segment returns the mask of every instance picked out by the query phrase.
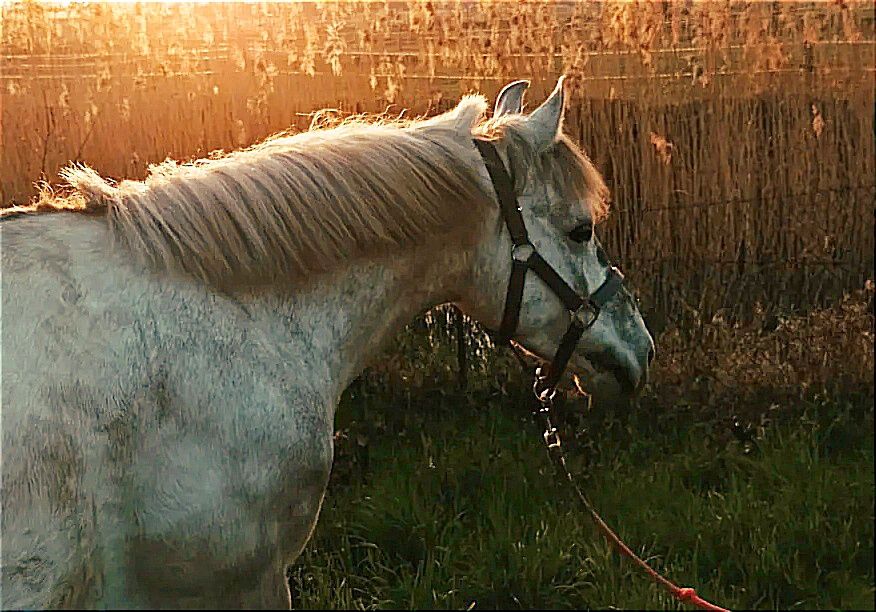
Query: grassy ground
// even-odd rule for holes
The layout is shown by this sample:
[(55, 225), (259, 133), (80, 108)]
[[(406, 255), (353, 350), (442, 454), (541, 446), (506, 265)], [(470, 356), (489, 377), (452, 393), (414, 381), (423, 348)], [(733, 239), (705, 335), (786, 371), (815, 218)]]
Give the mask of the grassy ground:
[[(365, 376), (347, 392), (338, 414), (337, 462), (316, 533), (290, 576), (296, 608), (679, 608), (676, 603), (608, 548), (570, 492), (556, 485), (535, 424), (520, 407), (526, 396), (524, 385), (469, 382), (469, 392), (454, 391), (451, 384), (400, 386), (380, 376)], [(678, 390), (663, 394), (659, 383), (630, 411), (585, 410), (582, 401), (567, 401), (564, 429), (572, 466), (604, 518), (642, 556), (682, 586), (694, 586), (702, 596), (730, 608), (874, 608), (874, 469), (872, 378), (859, 388), (849, 383), (802, 392), (795, 398), (775, 393), (781, 382), (739, 393), (740, 411), (725, 403), (722, 411), (678, 400)], [(731, 412), (748, 414), (743, 425), (734, 427)]]

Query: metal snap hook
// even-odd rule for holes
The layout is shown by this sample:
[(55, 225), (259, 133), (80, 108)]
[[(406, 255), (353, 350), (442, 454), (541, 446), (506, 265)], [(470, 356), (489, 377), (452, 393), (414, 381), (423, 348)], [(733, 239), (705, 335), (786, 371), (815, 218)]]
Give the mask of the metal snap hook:
[(545, 368), (539, 367), (536, 371), (536, 377), (532, 388), (535, 396), (542, 406), (542, 411), (548, 410), (556, 395), (556, 387), (549, 386), (544, 388), (542, 386), (547, 376), (547, 372)]

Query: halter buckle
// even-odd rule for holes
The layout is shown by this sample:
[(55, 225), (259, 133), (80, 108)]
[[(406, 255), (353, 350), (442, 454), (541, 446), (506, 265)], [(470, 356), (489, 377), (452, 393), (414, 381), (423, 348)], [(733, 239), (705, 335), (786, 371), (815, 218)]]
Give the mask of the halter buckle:
[(572, 323), (578, 325), (584, 329), (588, 329), (594, 325), (598, 317), (601, 309), (589, 300), (585, 302), (575, 310), (570, 312)]
[(511, 253), (513, 259), (521, 263), (527, 263), (535, 252), (535, 249), (533, 245), (528, 243), (523, 243), (521, 244), (516, 244), (512, 246)]

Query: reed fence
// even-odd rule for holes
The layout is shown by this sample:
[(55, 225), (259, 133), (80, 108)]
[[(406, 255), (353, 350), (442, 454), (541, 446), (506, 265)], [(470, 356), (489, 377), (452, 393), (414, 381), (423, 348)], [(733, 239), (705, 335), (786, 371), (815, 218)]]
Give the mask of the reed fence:
[(572, 91), (565, 126), (605, 175), (613, 193), (613, 213), (599, 232), (611, 255), (624, 268), (654, 326), (676, 325), (692, 329), (717, 316), (746, 320), (759, 308), (781, 312), (823, 305), (873, 279), (874, 134), (876, 39), (871, 2), (736, 2), (732, 3), (644, 2), (392, 2), (129, 5), (46, 5), (30, 2), (3, 4), (0, 199), (5, 206), (30, 199), (39, 180), (53, 181), (58, 169), (71, 160), (85, 161), (111, 177), (143, 177), (149, 164), (168, 158), (186, 159), (247, 145), (277, 131), (306, 129), (318, 107), (341, 113), (431, 114), (451, 107), (462, 93), (477, 89), (492, 97), (506, 81), (527, 76), (534, 81), (528, 98), (534, 104), (549, 91), (559, 73), (569, 74)]

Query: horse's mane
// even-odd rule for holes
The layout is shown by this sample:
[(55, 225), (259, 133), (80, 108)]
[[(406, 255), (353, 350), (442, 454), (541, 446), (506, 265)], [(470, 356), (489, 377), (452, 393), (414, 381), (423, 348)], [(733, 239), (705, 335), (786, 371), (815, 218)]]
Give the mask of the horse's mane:
[(0, 210), (0, 219), (34, 212), (74, 210), (106, 214), (114, 237), (147, 262), (163, 268), (181, 269), (213, 284), (303, 277), (337, 268), (343, 262), (366, 256), (389, 253), (420, 244), (464, 226), (477, 226), (472, 217), (493, 199), (492, 193), (485, 193), (478, 177), (476, 152), (469, 142), (473, 134), (491, 138), (506, 136), (510, 159), (536, 165), (598, 209), (605, 187), (599, 174), (574, 144), (562, 137), (547, 153), (536, 155), (528, 151), (523, 138), (514, 138), (519, 124), (512, 120), (488, 122), (476, 127), (485, 114), (486, 102), (482, 96), (466, 96), (453, 111), (426, 121), (388, 122), (353, 120), (331, 128), (272, 138), (245, 150), (184, 164), (169, 162), (152, 167), (145, 181), (123, 181), (115, 186), (84, 165), (67, 166), (60, 174), (76, 191), (67, 197), (41, 197), (33, 206)]

